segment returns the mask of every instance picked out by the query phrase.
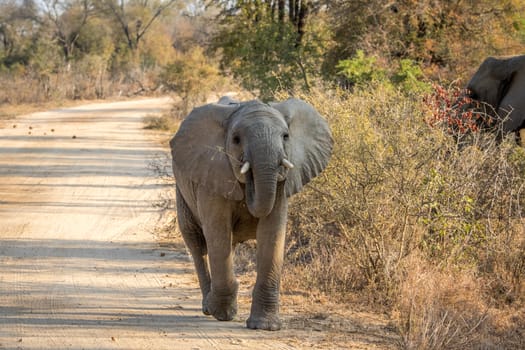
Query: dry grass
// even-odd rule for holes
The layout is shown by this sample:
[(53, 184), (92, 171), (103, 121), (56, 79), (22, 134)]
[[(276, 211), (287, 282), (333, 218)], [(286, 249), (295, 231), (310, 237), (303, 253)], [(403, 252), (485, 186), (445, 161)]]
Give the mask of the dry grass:
[(38, 73), (30, 70), (17, 72), (0, 72), (0, 85), (10, 87), (6, 89), (0, 89), (0, 105), (37, 104), (75, 100), (92, 100), (116, 97), (132, 97), (137, 95), (157, 93), (159, 87), (156, 81), (158, 72), (154, 71), (145, 71), (137, 69), (126, 73), (109, 75), (104, 65), (99, 62), (95, 65), (86, 61), (73, 65), (69, 70), (65, 68), (54, 72), (44, 72)]
[(330, 121), (335, 141), (334, 154), (327, 170), (291, 202), (290, 213), (285, 288), (295, 288), (323, 293), (332, 299), (382, 309), (392, 316), (403, 339), (402, 347), (418, 349), (495, 348), (521, 348), (524, 344), (524, 330), (511, 324), (524, 324), (525, 258), (525, 222), (523, 218), (525, 195), (525, 153), (510, 138), (497, 145), (492, 135), (475, 133), (460, 145), (442, 129), (429, 126), (425, 121), (429, 110), (421, 97), (407, 97), (393, 90), (377, 87), (373, 90), (350, 93), (313, 92), (302, 97), (312, 103)]
[(16, 120), (17, 116), (38, 112), (50, 110), (51, 109), (67, 107), (73, 106), (82, 103), (79, 101), (64, 100), (66, 101), (51, 101), (36, 103), (10, 104), (0, 104), (0, 127), (16, 127)]
[(174, 117), (170, 111), (159, 116), (155, 115), (149, 115), (145, 116), (144, 120), (145, 126), (144, 128), (150, 130), (155, 130), (166, 131), (170, 132), (174, 134), (178, 128), (180, 124), (180, 120)]
[(68, 106), (73, 104), (73, 102), (55, 101), (51, 101), (47, 102), (30, 104), (6, 104), (0, 106), (0, 120), (7, 120), (16, 118), (16, 116), (35, 112), (42, 111), (54, 108)]
[(442, 271), (426, 264), (424, 260), (413, 258), (406, 260), (407, 268), (407, 273), (400, 285), (399, 299), (395, 306), (393, 313), (399, 323), (399, 329), (403, 337), (403, 347), (409, 349), (457, 349), (472, 348), (474, 343), (479, 343), (489, 323), (488, 307), (480, 297), (483, 293), (480, 288), (482, 283), (471, 272), (465, 271), (460, 272)]

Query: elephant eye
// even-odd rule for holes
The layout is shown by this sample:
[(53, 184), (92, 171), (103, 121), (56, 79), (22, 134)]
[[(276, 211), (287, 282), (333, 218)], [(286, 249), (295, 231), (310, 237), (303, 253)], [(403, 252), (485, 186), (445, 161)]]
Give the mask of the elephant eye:
[(233, 138), (233, 143), (237, 145), (240, 144), (240, 137), (237, 135), (236, 134)]
[(289, 139), (289, 135), (290, 134), (287, 133), (283, 134), (283, 139), (284, 141), (288, 141)]

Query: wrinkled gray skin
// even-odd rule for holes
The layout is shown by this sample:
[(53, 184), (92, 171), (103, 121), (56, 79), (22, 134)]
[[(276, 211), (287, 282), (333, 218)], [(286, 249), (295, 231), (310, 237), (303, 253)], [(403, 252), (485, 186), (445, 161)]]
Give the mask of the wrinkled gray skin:
[(503, 133), (517, 132), (521, 129), (525, 128), (525, 55), (506, 58), (499, 58), (489, 57), (482, 63), (467, 85), (467, 88), (470, 92), (470, 97), (477, 101), (487, 103), (492, 107), (487, 111), (493, 115), (495, 111), (500, 118), (507, 118), (503, 121), (502, 128)]
[[(288, 197), (297, 192), (326, 167), (332, 148), (332, 138), (326, 122), (311, 106), (298, 99), (267, 105), (257, 101), (239, 103), (228, 98), (222, 98), (219, 102), (194, 109), (181, 125), (179, 130), (170, 143), (173, 161), (173, 169), (176, 180), (178, 221), (185, 242), (193, 258), (203, 297), (203, 312), (224, 321), (233, 319), (237, 311), (237, 296), (238, 284), (233, 271), (233, 255), (235, 244), (250, 239), (257, 239), (257, 275), (247, 327), (254, 329), (277, 330), (282, 326), (279, 317), (279, 289), (282, 264), (283, 260)], [(251, 166), (245, 174), (240, 173), (242, 166), (247, 160)], [(282, 164), (285, 158), (295, 166), (291, 169)]]

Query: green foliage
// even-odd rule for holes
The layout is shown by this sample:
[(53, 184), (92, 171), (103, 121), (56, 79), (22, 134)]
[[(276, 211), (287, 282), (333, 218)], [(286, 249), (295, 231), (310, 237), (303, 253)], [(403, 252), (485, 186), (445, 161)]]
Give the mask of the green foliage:
[(106, 18), (113, 23), (114, 32), (119, 34), (117, 39), (128, 47), (129, 50), (134, 51), (138, 50), (146, 37), (162, 17), (167, 15), (177, 2), (176, 0), (138, 1), (127, 1), (117, 2), (113, 0), (96, 0), (95, 7), (105, 14)]
[(365, 56), (364, 50), (358, 50), (353, 58), (340, 61), (337, 66), (338, 74), (343, 75), (351, 85), (363, 86), (371, 83), (383, 81), (386, 79), (386, 72), (378, 67), (376, 58), (371, 56)]
[(525, 18), (521, 17), (517, 16), (519, 17), (513, 22), (513, 27), (517, 32), (522, 44), (525, 44)]
[(409, 93), (422, 93), (430, 91), (431, 85), (427, 82), (425, 82), (424, 74), (419, 64), (414, 61), (410, 59), (403, 59), (399, 61), (399, 69), (394, 72), (390, 78), (393, 84), (399, 87), (403, 91)]
[[(261, 96), (267, 98), (273, 94), (273, 92), (280, 88), (289, 90), (293, 87), (293, 83), (298, 77), (298, 72), (293, 62), (295, 53), (293, 46), (289, 44), (295, 42), (290, 32), (286, 30), (286, 36), (291, 38), (282, 41), (277, 39), (280, 32), (279, 26), (270, 22), (266, 24), (259, 24), (247, 33), (237, 32), (238, 37), (231, 38), (236, 41), (235, 46), (230, 46), (230, 50), (228, 50), (228, 42), (223, 46), (225, 59), (230, 59), (229, 65), (234, 75), (242, 79), (244, 86), (250, 90), (259, 90)], [(252, 40), (245, 40), (244, 36)]]
[(353, 58), (340, 61), (337, 66), (338, 74), (346, 79), (344, 84), (361, 88), (371, 85), (376, 85), (379, 83), (387, 84), (389, 82), (394, 86), (406, 93), (420, 93), (430, 91), (430, 84), (425, 81), (423, 72), (420, 66), (415, 62), (409, 59), (403, 59), (398, 62), (397, 68), (390, 71), (382, 68), (376, 57), (365, 55), (364, 50), (358, 50)]
[(35, 42), (34, 43), (31, 48), (33, 54), (29, 62), (29, 67), (37, 74), (46, 74), (48, 75), (57, 71), (61, 67), (64, 62), (59, 48), (51, 41), (40, 40)]
[[(294, 52), (293, 45), (294, 40), (290, 31), (270, 21), (260, 21), (256, 26), (246, 26), (240, 21), (240, 25), (222, 32), (217, 39), (216, 45), (222, 49), (223, 56), (222, 63), (230, 69), (235, 77), (239, 78), (247, 89), (260, 91), (260, 96), (269, 97), (277, 88), (290, 89), (293, 85), (296, 71), (292, 69)], [(280, 35), (286, 36), (287, 40), (279, 40)]]
[(283, 14), (282, 18), (278, 18), (270, 2), (249, 1), (244, 5), (238, 4), (238, 12), (228, 11), (223, 14), (223, 24), (219, 33), (214, 37), (214, 48), (222, 53), (222, 64), (225, 70), (232, 72), (248, 90), (255, 91), (264, 99), (270, 98), (276, 90), (292, 91), (296, 89), (308, 89), (310, 84), (311, 76), (318, 76), (324, 50), (324, 44), (327, 40), (327, 28), (322, 22), (310, 20), (308, 24), (303, 23), (301, 19), (290, 19), (290, 14)]
[(109, 22), (103, 18), (99, 18), (95, 17), (90, 19), (80, 30), (79, 37), (76, 43), (80, 52), (79, 55), (92, 55), (104, 57), (110, 57), (115, 50), (114, 31)]
[(203, 50), (199, 48), (195, 48), (184, 54), (180, 54), (170, 63), (166, 66), (160, 76), (161, 83), (169, 90), (174, 92), (180, 96), (182, 100), (180, 108), (180, 117), (184, 116), (197, 104), (205, 102), (208, 96), (218, 84), (221, 79), (218, 68), (205, 56)]
[(28, 65), (30, 60), (34, 54), (30, 48), (35, 45), (41, 37), (38, 32), (38, 23), (33, 20), (33, 13), (34, 9), (21, 5), (19, 8), (10, 6), (7, 4), (0, 8), (0, 64), (8, 69), (14, 66), (23, 66)]

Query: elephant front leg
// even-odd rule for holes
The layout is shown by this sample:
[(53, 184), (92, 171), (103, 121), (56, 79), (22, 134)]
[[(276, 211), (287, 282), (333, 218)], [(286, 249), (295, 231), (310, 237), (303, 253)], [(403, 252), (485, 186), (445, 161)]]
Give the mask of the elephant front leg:
[(211, 273), (211, 289), (205, 299), (203, 304), (208, 313), (214, 316), (217, 320), (224, 321), (229, 321), (233, 319), (237, 313), (237, 301), (238, 283), (233, 274), (233, 252), (231, 245), (227, 251), (225, 247), (215, 249), (209, 248), (209, 254)]
[(210, 314), (204, 302), (210, 290), (211, 282), (208, 262), (207, 249), (205, 239), (202, 230), (197, 223), (193, 216), (178, 187), (177, 186), (176, 198), (178, 222), (181, 233), (186, 245), (192, 256), (197, 274), (202, 295), (202, 310), (204, 314), (208, 315)]
[(211, 288), (204, 301), (204, 306), (206, 311), (220, 321), (228, 321), (233, 319), (237, 312), (237, 301), (238, 283), (233, 272), (233, 254), (231, 224), (231, 217), (224, 210), (225, 206), (215, 206), (216, 210), (212, 209), (208, 211), (208, 215), (204, 227), (204, 235), (206, 239), (211, 277)]
[(251, 310), (249, 319), (247, 321), (247, 327), (252, 329), (279, 330), (281, 327), (281, 322), (279, 316), (279, 303), (280, 283), (284, 252), (285, 235), (286, 229), (287, 207), (286, 199), (283, 194), (281, 201), (277, 200), (273, 211), (268, 217), (260, 219), (257, 230), (257, 278), (253, 293)]

